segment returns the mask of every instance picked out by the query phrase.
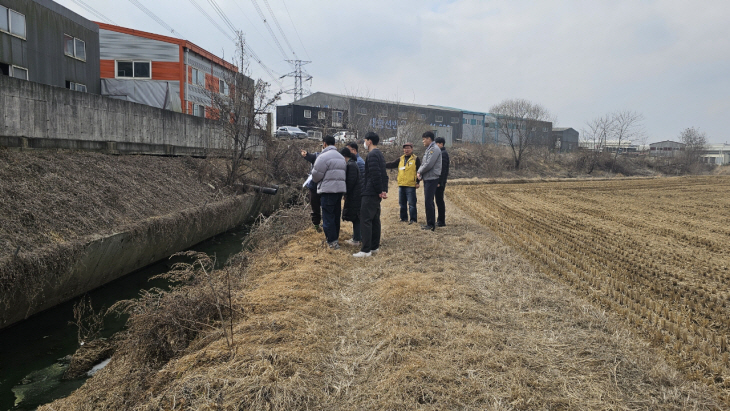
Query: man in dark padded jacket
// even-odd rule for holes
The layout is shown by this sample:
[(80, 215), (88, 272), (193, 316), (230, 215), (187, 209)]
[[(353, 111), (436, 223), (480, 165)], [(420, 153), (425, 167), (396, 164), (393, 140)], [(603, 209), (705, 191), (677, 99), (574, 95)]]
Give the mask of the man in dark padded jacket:
[(442, 163), (442, 168), (435, 194), (435, 201), (438, 212), (437, 227), (445, 227), (445, 212), (444, 191), (448, 176), (450, 163), (449, 156), (445, 148), (445, 139), (441, 137), (437, 137), (435, 140), (436, 145), (441, 149)]
[(384, 156), (377, 147), (380, 138), (376, 133), (368, 132), (365, 137), (364, 147), (369, 151), (365, 161), (365, 181), (362, 191), (362, 198), (360, 214), (361, 224), (362, 246), (360, 252), (353, 254), (354, 257), (369, 257), (374, 253), (379, 252), (381, 232), (380, 216), (381, 208), (381, 200), (387, 198), (388, 180)]

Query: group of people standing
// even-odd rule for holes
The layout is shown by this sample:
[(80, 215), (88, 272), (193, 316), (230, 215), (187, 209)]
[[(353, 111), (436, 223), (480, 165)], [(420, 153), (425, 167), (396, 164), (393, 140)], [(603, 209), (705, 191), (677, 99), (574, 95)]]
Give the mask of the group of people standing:
[[(416, 190), (423, 182), (426, 211), (426, 223), (421, 229), (434, 231), (436, 227), (445, 227), (445, 215), (444, 192), (449, 166), (449, 156), (444, 147), (445, 139), (435, 137), (430, 131), (423, 134), (422, 138), (426, 150), (422, 160), (413, 153), (413, 144), (408, 142), (403, 145), (404, 155), (388, 164), (378, 147), (379, 136), (372, 132), (366, 134), (363, 145), (367, 152), (365, 161), (358, 155), (358, 144), (351, 142), (338, 152), (333, 137), (328, 135), (323, 138), (323, 150), (316, 154), (302, 150), (301, 155), (312, 164), (311, 173), (304, 185), (309, 189), (309, 198), (312, 209), (312, 222), (318, 230), (320, 223), (330, 249), (339, 249), (340, 218), (353, 223), (353, 238), (346, 240), (348, 244), (362, 247), (353, 257), (369, 257), (379, 251), (381, 235), (380, 213), (382, 200), (387, 199), (388, 185), (387, 168), (398, 168), (398, 177), (400, 216), (401, 221), (411, 224), (417, 222)], [(438, 209), (438, 221), (435, 214), (434, 198)]]

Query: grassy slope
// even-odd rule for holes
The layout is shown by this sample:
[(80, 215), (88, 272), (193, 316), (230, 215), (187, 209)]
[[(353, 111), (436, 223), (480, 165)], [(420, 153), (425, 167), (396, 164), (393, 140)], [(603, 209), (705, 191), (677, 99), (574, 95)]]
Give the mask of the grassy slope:
[[(599, 311), (569, 289), (536, 272), (513, 250), (461, 211), (450, 207), (447, 228), (431, 233), (398, 222), (396, 190), (391, 186), (391, 197), (383, 203), (384, 238), (380, 255), (360, 261), (350, 257), (353, 247), (331, 252), (322, 245), (322, 235), (310, 229), (301, 232), (279, 251), (259, 258), (243, 272), (232, 267), (232, 274), (243, 280), (234, 297), (243, 314), (235, 325), (235, 354), (230, 353), (222, 336), (214, 331), (202, 336), (186, 353), (144, 376), (144, 383), (133, 386), (134, 374), (143, 372), (120, 356), (70, 397), (46, 406), (42, 410), (127, 409), (480, 409), (718, 409), (707, 389), (685, 380), (616, 319)], [(343, 239), (351, 232), (349, 225), (343, 225)]]
[(109, 233), (144, 219), (202, 205), (221, 197), (220, 191), (207, 184), (218, 183), (215, 178), (221, 175), (225, 164), (220, 160), (210, 160), (147, 156), (116, 156), (97, 153), (58, 151), (14, 151), (0, 148), (0, 259), (9, 256), (19, 248), (19, 253), (25, 254), (46, 246), (72, 241), (89, 235)]

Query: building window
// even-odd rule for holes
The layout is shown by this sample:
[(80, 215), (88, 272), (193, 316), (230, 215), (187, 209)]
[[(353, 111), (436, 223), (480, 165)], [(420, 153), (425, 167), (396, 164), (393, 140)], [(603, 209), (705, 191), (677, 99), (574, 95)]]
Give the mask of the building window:
[(219, 80), (219, 93), (226, 96), (229, 96), (229, 87), (227, 83), (223, 80)]
[(458, 117), (451, 117), (451, 123), (453, 124), (457, 124), (459, 121)]
[(358, 107), (356, 110), (357, 114), (364, 115), (368, 114), (367, 113), (367, 109), (364, 107)]
[(144, 78), (148, 79), (151, 78), (151, 62), (147, 61), (116, 61), (117, 70), (117, 78)]
[(304, 118), (311, 118), (311, 110), (304, 110), (303, 114), (304, 116)]
[(0, 74), (7, 76), (10, 76), (10, 65), (4, 63), (0, 63)]
[(440, 123), (443, 122), (443, 116), (436, 116), (435, 119), (435, 121)]
[[(192, 84), (193, 84), (205, 87), (205, 73), (195, 68), (192, 68), (191, 79)], [(136, 71), (136, 66), (135, 69)]]
[(24, 80), (28, 80), (28, 71), (26, 68), (22, 68), (17, 66), (11, 66), (10, 75), (13, 77)]
[(197, 117), (205, 117), (205, 106), (197, 104), (194, 104), (193, 107), (193, 115)]
[(470, 121), (470, 125), (475, 125), (477, 124), (477, 120), (475, 119), (471, 119)]
[(6, 7), (0, 6), (0, 30), (25, 39), (26, 37), (26, 20), (24, 15)]
[(399, 118), (402, 119), (407, 119), (407, 113), (405, 112), (399, 112), (398, 115)]
[(326, 119), (326, 112), (322, 111), (319, 111), (318, 114), (318, 118), (319, 120), (323, 120)]
[(78, 83), (67, 81), (66, 82), (66, 88), (70, 89), (71, 90), (82, 92), (87, 92), (87, 88), (86, 85)]
[(84, 41), (66, 34), (64, 34), (64, 54), (70, 57), (76, 58), (81, 60), (86, 61), (85, 45)]
[(465, 118), (462, 119), (462, 124), (468, 124), (468, 120)]
[(332, 122), (333, 126), (341, 127), (343, 120), (343, 112), (339, 111), (333, 111), (332, 114)]
[(423, 121), (426, 120), (426, 115), (424, 114), (418, 114), (418, 116), (419, 120)]
[(74, 38), (75, 48), (75, 57), (81, 60), (85, 61), (86, 59), (85, 46), (85, 42), (84, 41), (77, 38)]

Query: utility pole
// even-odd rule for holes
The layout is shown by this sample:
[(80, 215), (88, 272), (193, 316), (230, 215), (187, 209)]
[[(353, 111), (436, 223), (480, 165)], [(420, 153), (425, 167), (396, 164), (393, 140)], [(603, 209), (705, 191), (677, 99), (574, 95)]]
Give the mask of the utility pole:
[(303, 82), (312, 80), (312, 76), (302, 70), (302, 66), (306, 64), (311, 63), (311, 61), (295, 60), (288, 60), (286, 61), (294, 65), (294, 71), (285, 75), (284, 75), (279, 78), (290, 77), (294, 77), (295, 81), (295, 85), (293, 89), (286, 92), (286, 93), (294, 95), (294, 100), (296, 101), (304, 97)]

